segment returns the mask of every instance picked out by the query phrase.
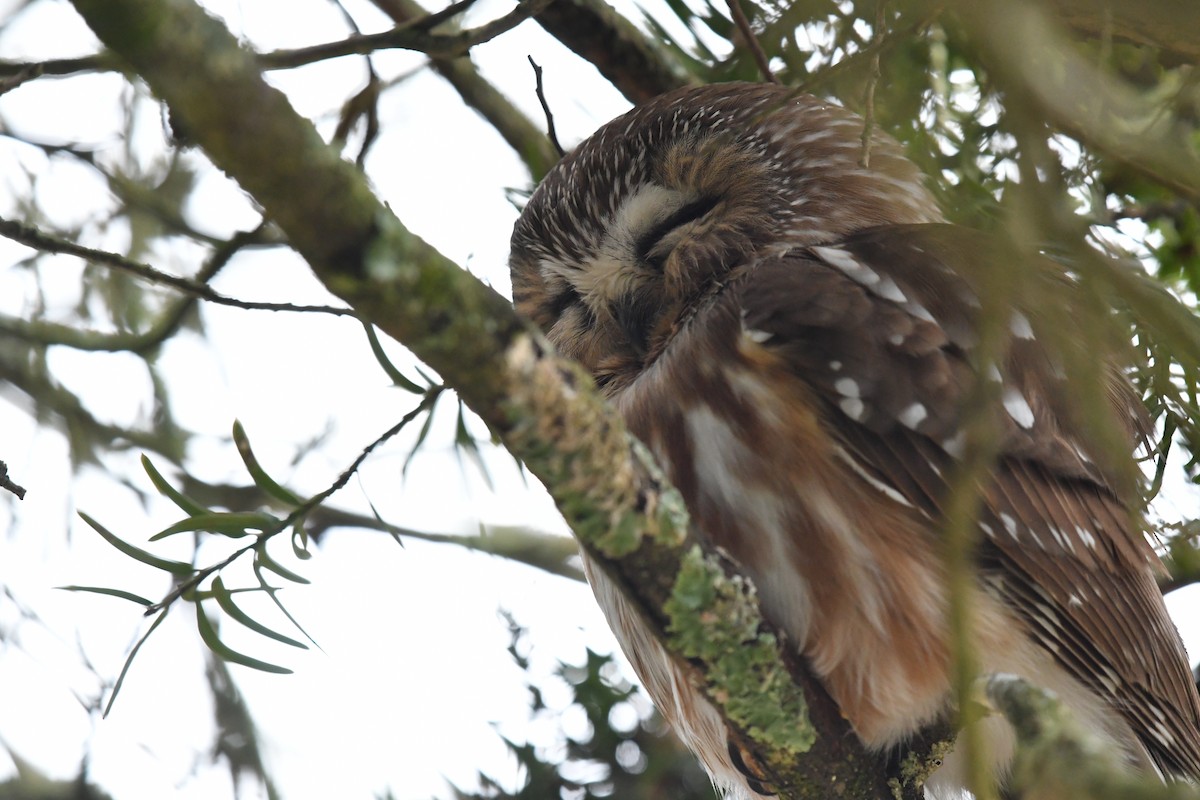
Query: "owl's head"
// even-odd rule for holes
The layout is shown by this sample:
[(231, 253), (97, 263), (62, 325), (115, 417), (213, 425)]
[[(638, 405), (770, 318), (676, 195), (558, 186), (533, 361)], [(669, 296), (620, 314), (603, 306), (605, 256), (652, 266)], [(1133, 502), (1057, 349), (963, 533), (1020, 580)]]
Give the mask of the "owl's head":
[(510, 262), (516, 308), (541, 326), (560, 352), (585, 364), (603, 388), (616, 377), (634, 375), (658, 354), (699, 302), (717, 292), (734, 273), (760, 256), (838, 240), (849, 233), (877, 225), (940, 221), (942, 217), (919, 172), (892, 138), (873, 130), (867, 167), (862, 166), (864, 120), (843, 108), (784, 87), (765, 84), (721, 84), (671, 92), (608, 123), (564, 158), (536, 189), (514, 229)]

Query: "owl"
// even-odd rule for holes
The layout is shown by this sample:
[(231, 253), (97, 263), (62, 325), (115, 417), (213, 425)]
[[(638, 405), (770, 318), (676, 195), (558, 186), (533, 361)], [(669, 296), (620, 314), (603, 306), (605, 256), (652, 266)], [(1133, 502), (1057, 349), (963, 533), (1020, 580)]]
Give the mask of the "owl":
[[(1144, 534), (1131, 458), (1147, 426), (1145, 408), (1118, 366), (1100, 365), (1104, 409), (1125, 442), (1115, 450), (1085, 419), (1068, 385), (1063, 331), (1079, 289), (1065, 268), (945, 221), (920, 172), (894, 140), (875, 130), (864, 147), (865, 121), (840, 106), (775, 85), (727, 84), (676, 90), (609, 122), (562, 160), (534, 192), (513, 233), (511, 263), (516, 308), (542, 328), (559, 352), (580, 362), (680, 490), (700, 539), (723, 552), (756, 587), (763, 613), (803, 656), (867, 748), (888, 751), (951, 711), (951, 662), (943, 549), (945, 507), (977, 395), (991, 398), (984, 411), (997, 455), (979, 484), (971, 643), (984, 673), (1012, 673), (1058, 694), (1084, 726), (1112, 745), (1133, 769), (1200, 779), (1200, 704), (1183, 648), (1154, 580), (1160, 565)], [(722, 717), (689, 681), (602, 569), (588, 563), (589, 580), (613, 630), (652, 698), (728, 798), (757, 798), (762, 785), (732, 757)], [(997, 781), (1004, 783), (1014, 736), (1003, 718), (977, 720)], [(965, 766), (953, 754), (926, 784), (933, 797), (955, 797), (965, 784)], [(1005, 294), (1003, 277), (1019, 264), (1022, 282)], [(1054, 304), (1028, 302), (1034, 294), (1062, 299)]]

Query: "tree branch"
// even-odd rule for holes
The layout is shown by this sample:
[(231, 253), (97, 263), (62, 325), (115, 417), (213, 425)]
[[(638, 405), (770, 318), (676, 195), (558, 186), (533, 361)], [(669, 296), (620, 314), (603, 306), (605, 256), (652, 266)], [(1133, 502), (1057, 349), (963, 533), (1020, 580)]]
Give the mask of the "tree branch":
[(41, 362), (31, 355), (29, 345), (21, 343), (15, 347), (7, 347), (4, 339), (0, 338), (0, 390), (11, 387), (28, 397), (39, 419), (49, 418), (61, 426), (69, 442), (73, 459), (77, 462), (96, 461), (95, 453), (102, 447), (114, 450), (134, 448), (159, 453), (176, 462), (183, 458), (188, 432), (180, 428), (167, 416), (156, 420), (152, 429), (127, 428), (102, 422), (90, 413), (76, 395), (53, 381)]
[(674, 62), (666, 58), (658, 46), (627, 19), (602, 0), (558, 0), (536, 16), (536, 20), (545, 30), (578, 55), (592, 64), (633, 104), (642, 103), (660, 94), (688, 84), (690, 80)]
[[(122, 331), (113, 333), (81, 329), (72, 325), (0, 315), (0, 332), (41, 345), (55, 344), (92, 352), (112, 352), (121, 351), (143, 354), (155, 348), (176, 332), (186, 316), (195, 306), (199, 297), (193, 293), (186, 293), (160, 311), (157, 318), (141, 332)], [(263, 243), (263, 226), (239, 233), (217, 247), (192, 280), (196, 285), (206, 285), (242, 248)], [(244, 301), (234, 301), (234, 306)]]
[[(111, 252), (98, 250), (47, 234), (34, 226), (13, 220), (0, 218), (0, 236), (44, 252), (72, 255), (92, 263), (101, 264), (143, 279), (153, 284), (169, 287), (190, 296), (217, 304), (231, 306), (248, 310), (258, 310), (321, 313), (337, 316), (355, 316), (352, 309), (329, 306), (315, 306), (242, 300), (220, 294), (204, 282), (169, 274), (150, 266)], [(8, 332), (32, 339), (38, 324), (9, 319), (7, 323)], [(81, 349), (105, 349), (99, 347), (91, 348), (85, 346)]]
[[(1195, 129), (1178, 121), (1168, 108), (1143, 96), (1126, 83), (1097, 68), (1075, 49), (1046, 13), (1024, 0), (987, 1), (959, 0), (952, 6), (966, 25), (992, 71), (1007, 91), (1029, 101), (1041, 116), (1057, 128), (1119, 163), (1124, 163), (1196, 204), (1200, 204), (1200, 157), (1193, 143)], [(1023, 43), (1019, 49), (1012, 48), (1013, 41)]]
[[(456, 546), (523, 564), (556, 575), (578, 581), (584, 580), (582, 570), (572, 562), (578, 558), (578, 545), (573, 539), (522, 527), (485, 525), (477, 535), (449, 534), (418, 530), (390, 524), (372, 516), (324, 504), (311, 510), (305, 518), (305, 528), (312, 541), (319, 542), (334, 528), (360, 529), (390, 534), (401, 538)], [(223, 507), (233, 511), (254, 511), (270, 505), (274, 500), (255, 485), (239, 486), (207, 483), (182, 473), (178, 478), (182, 492), (208, 507)]]
[(506, 15), (474, 28), (455, 33), (428, 33), (425, 26), (415, 23), (433, 15), (423, 13), (410, 21), (391, 30), (376, 34), (352, 36), (342, 40), (297, 49), (281, 50), (263, 54), (259, 57), (264, 69), (292, 68), (327, 59), (356, 54), (363, 55), (382, 50), (397, 48), (417, 51), (439, 59), (448, 59), (464, 55), (474, 46), (491, 40), (540, 12), (554, 0), (523, 0)]
[(1053, 693), (1037, 687), (1014, 675), (996, 675), (984, 680), (985, 694), (991, 703), (1013, 726), (1018, 742), (1013, 768), (1013, 781), (1017, 796), (1031, 799), (1072, 798), (1076, 800), (1195, 800), (1200, 797), (1200, 791), (1184, 781), (1163, 782), (1144, 778), (1120, 768), (1122, 757), (1081, 726), (1068, 709)]
[(1110, 37), (1114, 39), (1158, 48), (1173, 63), (1194, 63), (1200, 60), (1200, 16), (1192, 0), (1154, 0), (1148, 3), (1141, 0), (1108, 0), (1100, 4), (1093, 0), (1048, 0), (1045, 7), (1055, 15), (1061, 23), (1083, 35), (1095, 38)]
[[(453, 59), (433, 58), (430, 65), (457, 91), (464, 102), (488, 121), (522, 159), (528, 167), (535, 182), (539, 181), (559, 159), (559, 154), (546, 135), (502, 94), (479, 74), (468, 56)], [(430, 15), (414, 0), (375, 0), (376, 5), (398, 23), (404, 25), (416, 24)]]

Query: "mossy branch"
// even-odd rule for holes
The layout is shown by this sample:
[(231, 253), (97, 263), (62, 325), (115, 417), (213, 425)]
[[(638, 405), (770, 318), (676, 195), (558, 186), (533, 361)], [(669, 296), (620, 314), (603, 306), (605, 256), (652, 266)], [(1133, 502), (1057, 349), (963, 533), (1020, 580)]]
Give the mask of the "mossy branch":
[(1014, 675), (994, 675), (982, 682), (988, 701), (1009, 721), (1016, 733), (1018, 746), (1013, 766), (1013, 789), (1022, 800), (1056, 800), (1063, 797), (1078, 800), (1198, 800), (1200, 789), (1182, 782), (1163, 783), (1133, 775), (1119, 767), (1123, 756), (1084, 728), (1052, 692), (1039, 688)]

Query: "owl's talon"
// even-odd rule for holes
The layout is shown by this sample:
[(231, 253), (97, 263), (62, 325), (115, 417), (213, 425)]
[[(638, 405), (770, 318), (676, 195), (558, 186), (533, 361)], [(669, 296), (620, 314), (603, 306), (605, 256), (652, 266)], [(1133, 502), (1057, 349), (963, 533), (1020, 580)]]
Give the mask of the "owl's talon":
[(728, 740), (727, 745), (728, 752), (733, 765), (745, 779), (750, 789), (756, 793), (765, 797), (775, 796), (777, 792), (771, 788), (768, 779), (757, 770), (751, 768), (747, 762), (742, 750), (733, 740)]

